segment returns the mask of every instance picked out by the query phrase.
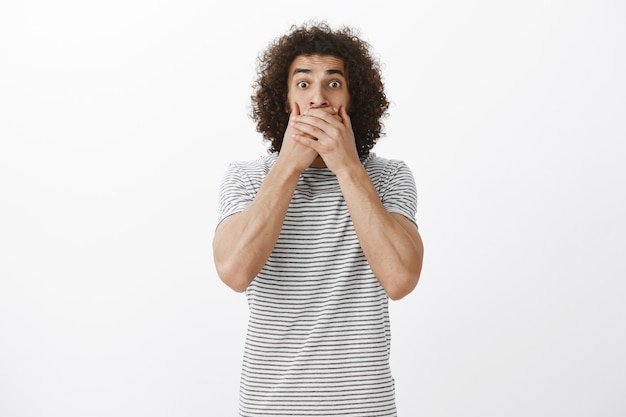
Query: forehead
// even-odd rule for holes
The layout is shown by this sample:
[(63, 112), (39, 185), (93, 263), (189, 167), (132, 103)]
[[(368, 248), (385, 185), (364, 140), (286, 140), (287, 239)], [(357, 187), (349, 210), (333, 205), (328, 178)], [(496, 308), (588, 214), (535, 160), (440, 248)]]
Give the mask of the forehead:
[(345, 68), (344, 61), (340, 58), (330, 55), (319, 55), (298, 55), (292, 62), (289, 69), (289, 77), (293, 76), (296, 70), (326, 71), (331, 70), (339, 70), (345, 74)]

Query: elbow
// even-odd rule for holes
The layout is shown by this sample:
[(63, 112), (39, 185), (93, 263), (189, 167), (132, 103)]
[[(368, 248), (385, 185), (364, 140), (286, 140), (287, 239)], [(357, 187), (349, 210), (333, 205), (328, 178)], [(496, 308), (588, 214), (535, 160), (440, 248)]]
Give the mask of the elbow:
[(401, 299), (410, 294), (416, 287), (419, 281), (422, 264), (420, 260), (412, 269), (401, 272), (396, 272), (394, 279), (386, 281), (388, 283), (385, 289), (390, 299), (396, 301)]
[(247, 273), (241, 265), (230, 265), (227, 263), (215, 259), (214, 262), (216, 271), (220, 279), (229, 287), (236, 292), (240, 293), (245, 291), (256, 274)]
[(418, 282), (419, 278), (419, 273), (418, 275), (407, 278), (399, 281), (399, 282), (389, 286), (386, 290), (388, 296), (391, 300), (396, 301), (400, 300), (411, 293), (415, 288)]
[(396, 301), (400, 300), (410, 293), (411, 292), (391, 291), (387, 291), (388, 296), (391, 300)]
[(387, 285), (385, 289), (390, 299), (396, 301), (401, 299), (410, 294), (416, 287), (420, 279), (423, 263), (423, 245), (421, 244), (421, 240), (419, 240), (418, 251), (414, 256), (411, 256), (409, 261), (404, 263), (392, 273), (387, 281)]
[(212, 253), (215, 270), (221, 281), (233, 290), (240, 293), (245, 291), (258, 272), (257, 270), (253, 273), (249, 271), (250, 267), (240, 261), (240, 258), (233, 253), (232, 249), (219, 244), (217, 237), (215, 237), (213, 243), (213, 249)]
[(248, 284), (241, 280), (229, 280), (225, 279), (220, 276), (220, 277), (225, 284), (230, 288), (236, 292), (241, 293), (245, 292), (248, 286)]
[(410, 294), (416, 287), (420, 279), (423, 263), (423, 248), (422, 246), (419, 255), (413, 258), (411, 263), (403, 271), (398, 273), (399, 274), (398, 279), (392, 281), (393, 283), (387, 291), (389, 298), (395, 301), (399, 300)]

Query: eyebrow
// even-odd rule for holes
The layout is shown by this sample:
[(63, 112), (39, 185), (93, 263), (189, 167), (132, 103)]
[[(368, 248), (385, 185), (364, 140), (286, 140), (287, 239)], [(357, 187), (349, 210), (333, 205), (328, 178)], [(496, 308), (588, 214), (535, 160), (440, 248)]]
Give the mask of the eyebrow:
[[(345, 76), (342, 70), (338, 69), (330, 69), (325, 71), (326, 75), (331, 75), (338, 74), (344, 77), (345, 79)], [(309, 69), (303, 68), (297, 68), (293, 70), (293, 75), (295, 75), (299, 73), (302, 73), (309, 74), (313, 72)]]

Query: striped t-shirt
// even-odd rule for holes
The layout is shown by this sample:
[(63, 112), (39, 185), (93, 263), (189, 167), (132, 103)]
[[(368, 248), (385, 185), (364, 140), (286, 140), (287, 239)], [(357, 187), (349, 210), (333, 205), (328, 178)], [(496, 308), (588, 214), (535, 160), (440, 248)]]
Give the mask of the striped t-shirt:
[[(328, 168), (308, 168), (301, 174), (285, 218), (279, 238), (264, 267), (246, 290), (250, 314), (245, 346), (240, 386), (240, 415), (248, 417), (261, 416), (367, 416), (371, 417), (396, 416), (394, 381), (389, 367), (390, 344), (390, 327), (387, 294), (371, 270), (360, 246), (336, 177)], [(415, 222), (417, 199), (414, 179), (407, 165), (401, 161), (384, 159), (372, 153), (362, 161), (386, 209), (401, 214)], [(277, 158), (277, 154), (270, 154), (249, 162), (236, 162), (229, 165), (220, 187), (219, 220), (243, 210), (254, 198), (263, 180)]]

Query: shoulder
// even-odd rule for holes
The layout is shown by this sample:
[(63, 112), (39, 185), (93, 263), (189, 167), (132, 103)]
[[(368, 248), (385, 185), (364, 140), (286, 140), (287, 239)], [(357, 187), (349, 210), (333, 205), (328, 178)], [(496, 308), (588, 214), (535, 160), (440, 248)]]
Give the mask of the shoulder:
[(219, 194), (220, 220), (230, 215), (243, 210), (254, 198), (260, 187), (267, 173), (274, 163), (276, 158), (271, 155), (262, 156), (254, 160), (244, 161), (233, 161), (228, 164), (220, 184)]
[(384, 158), (372, 153), (363, 162), (365, 168), (376, 190), (383, 200), (393, 197), (395, 195), (416, 195), (416, 190), (415, 180), (411, 170), (404, 160)]
[(273, 166), (276, 161), (277, 157), (277, 153), (272, 153), (267, 155), (263, 155), (255, 159), (251, 160), (242, 160), (232, 161), (229, 166), (235, 166), (243, 170), (258, 170), (269, 169)]
[(383, 204), (388, 211), (401, 214), (414, 222), (417, 206), (417, 191), (414, 177), (412, 172), (408, 166), (403, 160), (382, 158), (375, 155), (370, 155), (365, 162), (366, 169), (380, 197)]
[(273, 153), (271, 154), (265, 155), (253, 160), (239, 160), (230, 162), (226, 170), (227, 175), (230, 174), (235, 173), (239, 175), (244, 175), (252, 178), (260, 176), (264, 177), (269, 171), (276, 161), (277, 155)]
[(407, 164), (403, 160), (395, 159), (390, 159), (381, 157), (374, 153), (370, 153), (363, 161), (363, 165), (366, 170), (372, 179), (379, 177), (387, 178), (395, 176), (400, 172), (403, 175), (411, 175), (411, 171)]

